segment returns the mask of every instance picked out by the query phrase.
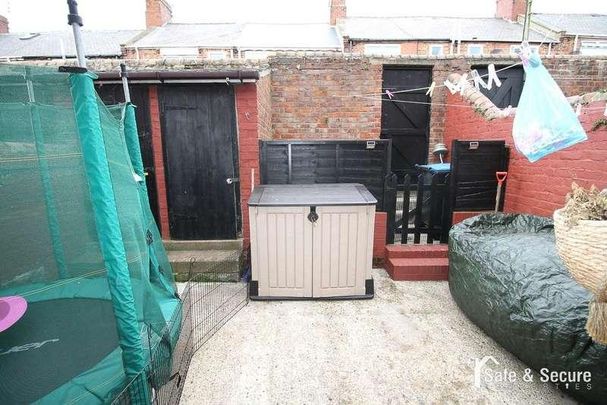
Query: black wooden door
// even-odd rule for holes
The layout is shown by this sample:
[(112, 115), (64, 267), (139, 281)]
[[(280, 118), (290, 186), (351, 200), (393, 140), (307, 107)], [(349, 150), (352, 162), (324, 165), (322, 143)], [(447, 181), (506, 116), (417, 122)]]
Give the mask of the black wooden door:
[[(392, 67), (384, 67), (383, 74), (383, 96), (386, 100), (382, 102), (381, 138), (392, 139), (392, 169), (401, 179), (406, 174), (412, 174), (416, 172), (415, 165), (427, 163), (429, 124), (429, 105), (424, 103), (429, 103), (430, 99), (426, 94), (426, 89), (400, 93), (397, 91), (415, 89), (429, 86), (431, 79), (431, 69), (408, 69)], [(394, 94), (391, 101), (386, 94), (386, 89)]]
[[(496, 73), (502, 84), (500, 87), (493, 85), (491, 90), (481, 88), (481, 92), (486, 96), (499, 108), (505, 108), (509, 106), (517, 107), (521, 95), (524, 82), (524, 69), (521, 67), (514, 67)], [(487, 75), (488, 71), (486, 66), (477, 66), (475, 68), (481, 76)], [(483, 77), (483, 81), (487, 82), (487, 77)], [(500, 67), (496, 65), (496, 70), (500, 70)]]
[(239, 224), (239, 200), (236, 132), (234, 95), (232, 88), (225, 85), (215, 85), (201, 86), (195, 85), (173, 86), (166, 85), (160, 88), (161, 121), (164, 147), (170, 231), (172, 238), (190, 240), (235, 239), (237, 235)]
[[(135, 110), (139, 140), (143, 163), (146, 176), (145, 178), (151, 210), (157, 224), (160, 226), (158, 211), (158, 204), (156, 182), (154, 168), (151, 129), (151, 124), (149, 107), (148, 86), (142, 85), (133, 85), (129, 86), (132, 103), (136, 106)], [(116, 104), (124, 102), (124, 92), (121, 84), (97, 84), (96, 88), (100, 97), (105, 104)]]

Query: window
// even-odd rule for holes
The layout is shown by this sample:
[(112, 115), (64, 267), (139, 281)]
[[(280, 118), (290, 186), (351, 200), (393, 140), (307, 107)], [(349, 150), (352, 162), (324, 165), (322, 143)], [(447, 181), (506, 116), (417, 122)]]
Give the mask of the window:
[(467, 55), (470, 56), (482, 56), (483, 54), (483, 45), (475, 44), (468, 44), (467, 49)]
[(581, 41), (580, 54), (585, 55), (607, 55), (607, 41), (602, 41), (598, 40), (596, 41)]
[(364, 44), (364, 55), (379, 55), (394, 56), (401, 54), (400, 44)]
[(221, 60), (226, 59), (226, 52), (222, 50), (212, 50), (207, 52), (207, 58), (213, 60)]
[(443, 45), (441, 44), (431, 44), (429, 47), (429, 56), (442, 56), (443, 54)]
[[(521, 45), (511, 45), (510, 49), (510, 53), (513, 55), (519, 55), (521, 51)], [(532, 52), (535, 53), (539, 53), (539, 46), (537, 45), (530, 45), (529, 47)]]
[(176, 47), (172, 48), (160, 48), (160, 55), (166, 58), (190, 58), (194, 57), (194, 58), (199, 56), (199, 52), (197, 47)]

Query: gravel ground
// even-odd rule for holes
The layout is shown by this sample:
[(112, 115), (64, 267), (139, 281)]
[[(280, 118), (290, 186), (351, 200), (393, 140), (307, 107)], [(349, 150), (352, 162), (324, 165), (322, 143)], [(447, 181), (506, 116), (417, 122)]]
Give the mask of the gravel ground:
[[(393, 282), (382, 269), (374, 269), (376, 296), (373, 300), (351, 301), (292, 301), (252, 302), (229, 321), (192, 359), (182, 398), (182, 404), (295, 404), (340, 403), (389, 404), (408, 403), (475, 403), (550, 404), (573, 403), (553, 386), (539, 382), (535, 374), (533, 382), (523, 381), (525, 366), (495, 343), (467, 319), (452, 300), (446, 282)], [(486, 366), (495, 373), (508, 369), (516, 374), (516, 382), (482, 381), (479, 388), (474, 385), (474, 363), (485, 356), (493, 356), (500, 364)]]

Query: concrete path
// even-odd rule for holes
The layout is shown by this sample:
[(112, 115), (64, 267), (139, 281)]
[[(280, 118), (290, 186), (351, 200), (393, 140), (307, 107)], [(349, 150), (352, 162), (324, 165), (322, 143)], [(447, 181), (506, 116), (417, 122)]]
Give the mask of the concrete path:
[[(537, 373), (532, 383), (523, 381), (525, 366), (495, 343), (467, 319), (452, 300), (446, 282), (393, 282), (383, 270), (374, 270), (377, 296), (373, 300), (351, 301), (252, 302), (227, 323), (193, 358), (182, 397), (182, 404), (300, 404), (335, 403), (342, 404), (461, 403), (555, 404), (572, 402), (552, 386), (539, 382)], [(494, 377), (505, 368), (516, 373), (516, 382), (482, 381), (478, 389), (474, 383), (474, 363), (485, 356), (493, 356), (500, 364), (488, 367)]]

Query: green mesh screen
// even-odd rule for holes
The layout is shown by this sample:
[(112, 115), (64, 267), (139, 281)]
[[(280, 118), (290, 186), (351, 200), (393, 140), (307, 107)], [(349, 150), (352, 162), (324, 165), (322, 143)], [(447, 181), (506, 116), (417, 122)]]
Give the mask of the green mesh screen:
[[(147, 198), (132, 105), (105, 107), (93, 90), (93, 77), (85, 73), (60, 73), (53, 69), (8, 65), (0, 65), (0, 241), (2, 255), (0, 278), (0, 296), (22, 295), (30, 306), (25, 316), (0, 337), (0, 378), (0, 403), (28, 402), (53, 403), (98, 403), (110, 401), (129, 381), (147, 367), (152, 349), (171, 350), (176, 338), (169, 323), (179, 321), (180, 302), (176, 295), (172, 273)], [(132, 403), (149, 402), (149, 392), (132, 396)]]

